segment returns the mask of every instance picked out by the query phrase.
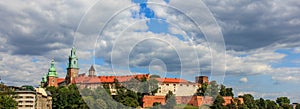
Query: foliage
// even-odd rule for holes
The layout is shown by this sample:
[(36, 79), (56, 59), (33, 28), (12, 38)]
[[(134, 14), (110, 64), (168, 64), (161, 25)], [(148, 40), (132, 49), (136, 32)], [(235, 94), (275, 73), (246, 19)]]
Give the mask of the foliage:
[(14, 92), (11, 90), (6, 86), (2, 83), (0, 83), (0, 109), (6, 108), (13, 109), (17, 109), (17, 107), (18, 103), (15, 101), (13, 97), (15, 96)]
[(259, 98), (261, 99), (255, 100), (257, 106), (261, 109), (267, 109), (267, 103), (263, 98)]
[(225, 103), (225, 101), (221, 95), (218, 95), (215, 99), (212, 106), (211, 105), (211, 109), (225, 109), (225, 106), (224, 108), (223, 103)]
[(245, 104), (248, 108), (253, 109), (259, 109), (259, 107), (257, 106), (253, 96), (250, 94), (244, 94), (244, 95), (239, 97), (243, 98)]
[(276, 100), (277, 103), (281, 106), (284, 104), (290, 104), (290, 102), (289, 98), (285, 97), (278, 97)]
[(18, 103), (14, 100), (12, 96), (8, 95), (0, 95), (0, 107), (1, 109), (6, 108), (13, 109), (17, 109), (17, 107)]
[(222, 96), (229, 96), (233, 97), (234, 95), (232, 91), (232, 88), (227, 88), (223, 85), (221, 85), (221, 88), (219, 94)]
[(200, 88), (197, 89), (196, 95), (199, 96), (204, 96), (205, 94), (205, 92), (208, 86), (208, 83), (203, 83)]
[(160, 78), (160, 76), (158, 75), (151, 75), (150, 78)]
[(57, 88), (55, 87), (47, 87), (46, 90), (50, 91), (52, 95), (52, 107), (55, 109), (64, 109), (66, 108), (71, 109), (75, 109), (79, 108), (84, 109), (88, 109), (88, 107), (82, 98), (76, 86), (77, 85), (71, 85), (69, 86), (62, 86)]
[(275, 101), (267, 100), (266, 99), (267, 109), (278, 109), (279, 108)]
[(171, 109), (173, 109), (176, 104), (176, 100), (175, 95), (171, 92), (173, 91), (169, 91), (167, 95), (165, 96), (166, 104), (165, 103), (164, 108)]
[(219, 94), (219, 86), (216, 81), (211, 81), (209, 85), (208, 85), (206, 90), (205, 91), (204, 96), (213, 96), (211, 97), (216, 98)]
[(300, 104), (297, 104), (296, 107), (296, 109), (300, 109)]

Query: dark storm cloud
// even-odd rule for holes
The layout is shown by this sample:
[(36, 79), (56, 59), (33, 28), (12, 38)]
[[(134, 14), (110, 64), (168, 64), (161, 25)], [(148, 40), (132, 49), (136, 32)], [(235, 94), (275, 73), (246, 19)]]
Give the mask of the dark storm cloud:
[(224, 38), (226, 43), (227, 49), (242, 50), (250, 50), (259, 48), (271, 45), (276, 43), (279, 44), (286, 44), (291, 45), (300, 41), (300, 30), (299, 32), (300, 24), (300, 15), (297, 13), (300, 13), (300, 3), (295, 0), (279, 1), (274, 0), (266, 1), (252, 1), (248, 0), (240, 1), (231, 1), (227, 0), (218, 2), (209, 0), (204, 1), (208, 6), (208, 7), (212, 12), (215, 16), (221, 27), (224, 33)]

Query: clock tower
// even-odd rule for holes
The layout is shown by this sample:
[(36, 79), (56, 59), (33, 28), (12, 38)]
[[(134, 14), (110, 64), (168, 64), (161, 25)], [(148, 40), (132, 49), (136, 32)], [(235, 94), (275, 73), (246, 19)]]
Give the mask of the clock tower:
[(73, 47), (71, 51), (71, 53), (69, 57), (69, 61), (67, 69), (67, 74), (65, 79), (68, 86), (70, 84), (75, 84), (75, 79), (78, 75), (79, 70), (78, 63), (78, 59), (76, 55), (76, 49)]

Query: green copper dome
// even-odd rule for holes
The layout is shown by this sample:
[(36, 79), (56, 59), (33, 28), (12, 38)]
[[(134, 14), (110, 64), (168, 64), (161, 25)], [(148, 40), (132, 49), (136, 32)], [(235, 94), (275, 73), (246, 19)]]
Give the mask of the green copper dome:
[(76, 49), (73, 47), (71, 51), (71, 55), (69, 57), (69, 61), (68, 68), (79, 68), (78, 65), (78, 59), (76, 55)]
[(45, 83), (47, 82), (47, 75), (44, 75), (42, 79), (42, 82)]
[(51, 65), (49, 69), (48, 76), (47, 74), (48, 78), (50, 76), (54, 77), (52, 76), (57, 77), (57, 74), (56, 69), (54, 63), (54, 59), (52, 59)]

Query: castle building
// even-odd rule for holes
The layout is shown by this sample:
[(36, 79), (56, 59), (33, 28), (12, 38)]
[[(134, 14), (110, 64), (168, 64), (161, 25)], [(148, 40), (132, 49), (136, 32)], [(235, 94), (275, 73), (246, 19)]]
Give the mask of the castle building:
[[(150, 79), (150, 74), (140, 74), (120, 76), (98, 76), (95, 74), (96, 70), (92, 64), (88, 71), (88, 75), (82, 74), (78, 74), (79, 70), (78, 61), (76, 54), (76, 49), (72, 47), (71, 53), (69, 56), (67, 71), (65, 78), (59, 78), (56, 70), (54, 60), (52, 59), (50, 66), (47, 74), (43, 76), (41, 83), (41, 87), (47, 87), (52, 86), (56, 87), (61, 86), (66, 86), (72, 84), (76, 84), (80, 89), (84, 88), (95, 89), (104, 85), (108, 86), (112, 96), (113, 95), (117, 95), (116, 82), (117, 81), (122, 85), (129, 81), (133, 79)], [(212, 99), (208, 97), (204, 98), (201, 96), (196, 96), (195, 93), (199, 87), (200, 88), (203, 83), (210, 83), (207, 76), (195, 76), (195, 82), (188, 81), (183, 79), (175, 78), (155, 78), (158, 82), (158, 89), (154, 96), (144, 96), (143, 101), (143, 107), (152, 107), (153, 103), (158, 102), (164, 104), (165, 102), (165, 96), (169, 91), (173, 92), (176, 96), (176, 103), (195, 105), (193, 106), (199, 106), (203, 104), (212, 104)], [(233, 98), (225, 97), (225, 104), (233, 102)]]
[(79, 70), (78, 63), (78, 59), (76, 55), (76, 49), (72, 47), (71, 54), (69, 57), (69, 61), (67, 70), (67, 74), (65, 78), (58, 78), (58, 75), (55, 66), (54, 60), (53, 58), (49, 69), (47, 75), (43, 76), (41, 83), (41, 87), (47, 87), (52, 86), (56, 87), (65, 85), (74, 84), (75, 84), (75, 79), (78, 75)]

